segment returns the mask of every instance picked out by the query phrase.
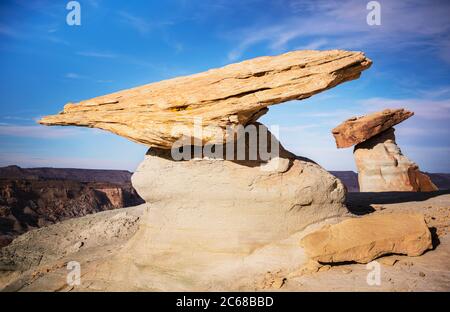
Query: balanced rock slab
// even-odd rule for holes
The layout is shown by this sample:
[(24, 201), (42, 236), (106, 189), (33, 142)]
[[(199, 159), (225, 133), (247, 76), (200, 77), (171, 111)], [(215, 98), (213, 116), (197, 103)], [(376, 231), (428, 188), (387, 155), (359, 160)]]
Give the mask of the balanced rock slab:
[(420, 171), (418, 165), (413, 162), (403, 155), (395, 140), (394, 128), (391, 128), (362, 143), (355, 146), (354, 152), (354, 156), (358, 173), (358, 181), (361, 192), (389, 192), (393, 191), (426, 192), (438, 190), (429, 177)]
[[(329, 51), (295, 51), (272, 57), (260, 57), (193, 75), (158, 82), (79, 102), (66, 104), (62, 113), (44, 117), (38, 122), (44, 125), (76, 126), (93, 127), (106, 130), (129, 139), (152, 147), (171, 148), (174, 143), (186, 137), (192, 137), (200, 140), (202, 144), (224, 143), (229, 137), (234, 135), (233, 131), (237, 125), (246, 125), (257, 120), (260, 116), (266, 113), (268, 106), (292, 100), (301, 100), (344, 82), (358, 78), (362, 71), (370, 67), (371, 61), (361, 52), (353, 52), (338, 50)], [(208, 127), (198, 138), (192, 129), (201, 117), (201, 127)], [(228, 127), (231, 131), (223, 133)]]
[(301, 240), (301, 244), (312, 259), (324, 263), (331, 263), (350, 262), (367, 263), (379, 257), (389, 254), (404, 254), (410, 256), (420, 256), (427, 250), (432, 248), (432, 239), (431, 234), (424, 220), (424, 216), (420, 214), (394, 213), (390, 214), (384, 214), (370, 215), (358, 218), (348, 219), (334, 225), (326, 225), (322, 229), (307, 235)]
[(403, 109), (387, 109), (380, 112), (377, 112), (360, 117), (352, 117), (333, 129), (332, 132), (338, 148), (346, 148), (361, 143), (403, 121), (414, 115), (414, 113)]

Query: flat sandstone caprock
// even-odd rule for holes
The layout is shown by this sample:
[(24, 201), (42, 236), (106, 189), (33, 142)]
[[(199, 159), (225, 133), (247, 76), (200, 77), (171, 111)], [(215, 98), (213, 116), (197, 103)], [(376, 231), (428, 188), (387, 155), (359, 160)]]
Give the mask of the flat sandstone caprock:
[(360, 117), (354, 117), (347, 120), (332, 130), (332, 133), (335, 138), (337, 147), (340, 148), (346, 148), (361, 143), (403, 121), (414, 115), (414, 113), (403, 109), (387, 109), (380, 112), (376, 112), (371, 114)]
[[(203, 144), (223, 143), (234, 131), (237, 125), (245, 125), (255, 121), (266, 112), (268, 106), (296, 99), (301, 100), (346, 81), (357, 79), (362, 71), (370, 67), (372, 62), (361, 52), (333, 50), (329, 51), (295, 51), (272, 57), (260, 57), (220, 68), (189, 76), (172, 79), (146, 85), (72, 104), (66, 104), (62, 113), (41, 118), (39, 123), (44, 125), (79, 126), (100, 128), (132, 140), (152, 147), (171, 148), (176, 141), (187, 136), (201, 139)], [(201, 135), (192, 133), (194, 121), (201, 116), (203, 130)], [(224, 135), (223, 131), (228, 125), (233, 130)]]

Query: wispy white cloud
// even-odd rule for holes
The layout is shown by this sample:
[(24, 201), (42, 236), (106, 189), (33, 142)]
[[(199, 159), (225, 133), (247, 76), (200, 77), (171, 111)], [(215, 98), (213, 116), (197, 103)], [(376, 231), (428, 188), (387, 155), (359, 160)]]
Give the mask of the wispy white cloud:
[(136, 15), (130, 13), (125, 11), (120, 11), (118, 12), (119, 16), (123, 19), (121, 20), (126, 23), (136, 30), (140, 33), (142, 34), (146, 34), (152, 29), (152, 25), (145, 19)]
[(424, 118), (432, 120), (439, 120), (450, 119), (450, 99), (441, 100), (423, 99), (401, 99), (379, 98), (370, 98), (359, 102), (365, 107), (368, 112), (382, 110), (386, 108), (405, 108), (414, 112), (417, 117)]
[(302, 113), (298, 116), (301, 118), (317, 118), (324, 119), (341, 120), (345, 120), (354, 116), (362, 112), (354, 109), (341, 110), (343, 109), (339, 109), (337, 110), (318, 111), (306, 112)]
[(0, 24), (0, 35), (6, 36), (9, 37), (16, 39), (22, 39), (24, 36), (24, 34), (13, 28), (7, 25)]
[(48, 36), (44, 36), (41, 38), (47, 41), (55, 44), (59, 44), (68, 46), (70, 45), (69, 41), (60, 38), (55, 36), (50, 35)]
[(439, 46), (437, 47), (439, 55), (443, 60), (450, 64), (450, 39), (448, 38), (444, 40), (443, 40)]
[(1, 119), (8, 120), (25, 121), (30, 121), (34, 120), (33, 118), (17, 116), (3, 116), (1, 117), (0, 117)]
[(82, 132), (80, 129), (66, 128), (53, 128), (41, 126), (34, 126), (12, 125), (7, 125), (3, 124), (5, 125), (0, 125), (0, 136), (21, 137), (45, 139), (65, 138), (65, 137), (78, 135)]
[(420, 93), (423, 97), (430, 98), (435, 98), (446, 97), (450, 97), (450, 86), (447, 86), (438, 88), (435, 89), (419, 90), (419, 95)]
[(440, 127), (427, 127), (425, 132), (422, 127), (415, 127), (405, 124), (398, 128), (396, 131), (401, 137), (407, 136), (414, 137), (424, 137), (428, 136), (445, 135), (448, 133), (448, 130), (444, 128)]
[(28, 41), (33, 40), (44, 40), (51, 43), (64, 45), (68, 46), (71, 44), (66, 40), (59, 37), (53, 34), (58, 30), (55, 28), (51, 28), (46, 30), (43, 35), (41, 31), (37, 31), (32, 35), (28, 29), (33, 29), (34, 31), (39, 28), (46, 28), (43, 26), (22, 25), (18, 26), (17, 24), (14, 28), (13, 26), (0, 24), (0, 36), (5, 36), (17, 40), (24, 40)]
[(45, 15), (54, 18), (59, 18), (60, 16), (61, 4), (56, 1), (40, 0), (35, 0), (31, 1), (27, 0), (15, 0), (14, 3), (28, 10), (33, 11), (34, 14), (38, 13), (39, 14)]
[(117, 58), (118, 56), (117, 54), (106, 52), (88, 51), (79, 51), (81, 52), (77, 52), (76, 54), (81, 56), (97, 58)]
[(169, 45), (174, 48), (175, 52), (179, 53), (183, 51), (184, 49), (184, 45), (182, 43), (178, 42), (169, 42)]
[(308, 125), (304, 125), (286, 126), (280, 126), (279, 128), (280, 134), (281, 132), (286, 133), (296, 133), (309, 129), (318, 127), (318, 125), (312, 124)]
[[(152, 31), (160, 30), (166, 27), (171, 26), (175, 24), (175, 22), (171, 20), (158, 20), (146, 18), (137, 15), (126, 11), (118, 11), (117, 13), (121, 20), (121, 21), (137, 31), (142, 35), (145, 35)], [(184, 48), (180, 45), (174, 47), (177, 49), (181, 49)], [(177, 42), (174, 44), (178, 44)]]
[(99, 83), (111, 83), (115, 81), (111, 79), (96, 79), (92, 77), (72, 72), (71, 72), (64, 74), (64, 78), (68, 79), (77, 80), (85, 80), (94, 82)]
[(83, 79), (88, 78), (84, 76), (76, 73), (70, 72), (64, 75), (65, 78), (70, 79)]
[(296, 47), (295, 49), (298, 50), (315, 50), (320, 49), (326, 46), (329, 42), (327, 39), (317, 39), (319, 40), (314, 40), (304, 45)]
[(43, 156), (35, 155), (31, 155), (28, 153), (13, 152), (11, 153), (0, 153), (0, 166), (17, 165), (25, 168), (36, 167), (74, 168), (99, 169), (127, 169), (131, 171), (135, 170), (139, 162), (127, 159), (114, 159), (86, 157), (70, 157), (59, 155), (57, 157), (48, 155)]
[[(382, 14), (382, 26), (368, 26), (366, 20), (367, 12), (366, 1), (353, 0), (333, 1), (305, 1), (290, 1), (289, 4), (293, 12), (292, 17), (270, 23), (251, 25), (243, 29), (234, 30), (230, 40), (238, 41), (235, 48), (228, 53), (228, 60), (234, 61), (242, 57), (245, 52), (255, 45), (263, 43), (267, 44), (268, 49), (277, 53), (287, 49), (296, 47), (309, 49), (326, 48), (357, 49), (381, 49), (385, 50), (412, 48), (421, 45), (434, 50), (435, 54), (450, 62), (450, 48), (448, 15), (450, 11), (450, 3), (442, 2), (424, 3), (416, 0), (394, 1), (385, 1), (381, 2)], [(296, 41), (296, 46), (290, 45)]]
[(87, 0), (86, 2), (91, 6), (95, 8), (99, 8), (101, 4), (101, 1), (99, 0)]

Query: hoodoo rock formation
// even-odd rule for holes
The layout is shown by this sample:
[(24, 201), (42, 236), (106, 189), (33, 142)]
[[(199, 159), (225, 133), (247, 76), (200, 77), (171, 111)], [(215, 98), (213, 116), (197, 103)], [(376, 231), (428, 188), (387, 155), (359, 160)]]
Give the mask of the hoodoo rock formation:
[(394, 128), (390, 128), (369, 140), (355, 146), (354, 154), (356, 165), (358, 169), (358, 179), (361, 191), (365, 192), (398, 191), (406, 191), (423, 192), (436, 191), (437, 187), (432, 182), (428, 176), (420, 171), (418, 165), (413, 162), (403, 155), (395, 140)]
[[(344, 82), (358, 78), (372, 63), (362, 52), (334, 51), (296, 51), (273, 57), (261, 57), (194, 75), (155, 83), (73, 104), (68, 104), (60, 114), (43, 118), (40, 123), (46, 125), (69, 125), (95, 127), (107, 130), (150, 147), (144, 160), (132, 177), (132, 184), (140, 196), (146, 201), (136, 234), (108, 260), (85, 269), (84, 281), (96, 289), (149, 289), (168, 290), (167, 285), (172, 285), (170, 289), (186, 290), (201, 289), (212, 283), (219, 290), (223, 281), (245, 276), (255, 271), (264, 272), (298, 265), (298, 256), (304, 255), (298, 245), (297, 235), (308, 226), (326, 220), (335, 220), (348, 214), (345, 204), (345, 188), (339, 180), (312, 161), (295, 155), (285, 150), (274, 136), (256, 120), (268, 111), (268, 106), (296, 99), (304, 99)], [(173, 156), (178, 152), (189, 155), (180, 159)], [(200, 135), (195, 129), (199, 124), (201, 128)], [(246, 130), (255, 126), (256, 132)]]
[[(285, 150), (274, 134), (256, 120), (267, 111), (268, 106), (296, 99), (303, 99), (357, 77), (372, 64), (361, 52), (330, 51), (297, 51), (273, 57), (262, 57), (198, 74), (164, 81), (65, 106), (60, 114), (43, 118), (40, 123), (47, 125), (69, 125), (95, 127), (110, 131), (150, 147), (144, 159), (131, 178), (133, 186), (146, 203), (136, 207), (104, 212), (66, 221), (22, 235), (0, 251), (0, 288), (7, 291), (59, 290), (116, 291), (177, 291), (266, 289), (266, 285), (279, 288), (311, 262), (331, 263), (353, 261), (364, 263), (385, 254), (398, 253), (416, 256), (431, 248), (432, 240), (423, 215), (389, 213), (355, 218), (345, 206), (346, 191), (341, 181), (312, 161)], [(392, 126), (411, 116), (411, 112), (390, 110), (360, 118), (351, 119), (333, 131), (339, 147), (354, 146), (362, 190), (426, 190), (434, 185), (400, 151), (395, 143)], [(71, 260), (81, 264), (82, 284), (77, 286), (67, 284), (67, 264)], [(438, 219), (437, 223), (444, 230), (443, 221)], [(363, 271), (362, 281), (366, 281), (367, 272)]]
[(361, 192), (378, 192), (401, 191), (425, 192), (438, 190), (428, 176), (420, 171), (418, 165), (413, 162), (403, 155), (400, 149), (396, 144), (393, 125), (397, 124), (410, 117), (414, 114), (403, 109), (392, 110), (388, 109), (383, 111), (360, 117), (353, 117), (344, 122), (332, 130), (338, 149), (355, 145), (354, 154), (356, 165), (358, 172), (358, 181)]

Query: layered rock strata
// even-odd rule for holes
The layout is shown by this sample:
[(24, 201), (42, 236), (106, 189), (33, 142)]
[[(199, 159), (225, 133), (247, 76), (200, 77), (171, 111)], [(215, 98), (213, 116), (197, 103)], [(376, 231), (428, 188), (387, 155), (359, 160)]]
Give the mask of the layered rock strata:
[(361, 192), (378, 192), (401, 191), (425, 192), (438, 190), (428, 176), (420, 171), (418, 165), (413, 162), (403, 155), (400, 149), (396, 144), (393, 125), (397, 124), (412, 116), (413, 113), (403, 109), (387, 110), (360, 117), (350, 118), (332, 130), (338, 149), (355, 145), (353, 152), (358, 172), (358, 176), (359, 188)]
[(423, 192), (436, 191), (437, 188), (428, 176), (420, 171), (418, 165), (403, 155), (395, 140), (394, 128), (391, 128), (387, 130), (367, 141), (356, 145), (353, 153), (358, 171), (358, 180), (361, 192), (378, 192), (401, 191)]

